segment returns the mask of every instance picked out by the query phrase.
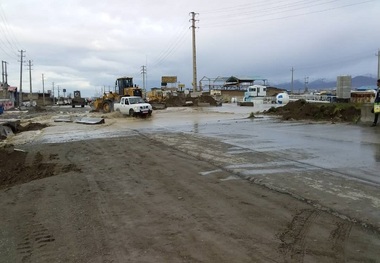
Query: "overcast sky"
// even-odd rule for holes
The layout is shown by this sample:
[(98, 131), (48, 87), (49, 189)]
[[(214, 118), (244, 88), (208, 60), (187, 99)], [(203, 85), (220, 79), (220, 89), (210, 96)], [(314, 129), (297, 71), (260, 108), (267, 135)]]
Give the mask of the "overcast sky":
[(160, 87), (161, 76), (177, 76), (179, 82), (190, 88), (192, 81), (192, 40), (190, 12), (196, 12), (196, 27), (197, 75), (198, 81), (223, 77), (233, 76), (266, 78), (273, 85), (291, 81), (291, 69), (294, 68), (294, 80), (304, 81), (307, 76), (310, 82), (317, 79), (335, 80), (338, 75), (368, 75), (377, 76), (378, 59), (376, 55), (380, 47), (380, 0), (221, 0), (215, 1), (193, 0), (141, 0), (137, 1), (125, 0), (99, 1), (95, 0), (1, 0), (0, 5), (0, 59), (7, 62), (8, 82), (11, 86), (20, 86), (20, 51), (25, 50), (23, 73), (23, 91), (30, 92), (29, 72), (26, 63), (31, 59), (33, 92), (42, 91), (42, 73), (45, 79), (45, 89), (52, 89), (52, 83), (69, 93), (78, 89), (86, 96), (93, 96), (105, 87), (113, 89), (116, 78), (123, 76), (132, 76), (136, 84), (143, 87), (142, 66), (147, 68), (147, 88)]

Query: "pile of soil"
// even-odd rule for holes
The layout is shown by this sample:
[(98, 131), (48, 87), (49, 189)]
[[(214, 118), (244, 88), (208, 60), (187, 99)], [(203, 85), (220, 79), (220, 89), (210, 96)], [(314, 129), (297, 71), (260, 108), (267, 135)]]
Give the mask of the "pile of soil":
[[(33, 131), (40, 130), (49, 126), (47, 124), (35, 123), (31, 122), (25, 125), (19, 125), (19, 123), (11, 124), (7, 124), (5, 125), (12, 129), (13, 133), (19, 133), (27, 131)], [(1, 134), (0, 139), (0, 141), (5, 139), (8, 137), (3, 135), (5, 134)]]
[(361, 111), (359, 107), (354, 104), (350, 103), (309, 103), (304, 100), (296, 100), (298, 101), (291, 102), (281, 107), (272, 107), (267, 111), (263, 112), (267, 114), (277, 115), (281, 116), (285, 120), (306, 120), (323, 121), (346, 122), (355, 122), (359, 121), (361, 115)]
[(7, 160), (0, 162), (0, 189), (7, 188), (19, 184), (25, 183), (34, 180), (47, 177), (54, 175), (55, 164), (51, 163), (44, 163), (42, 154), (38, 151), (34, 156), (32, 164), (28, 165), (25, 163), (26, 159), (28, 153), (26, 152), (13, 149), (13, 146), (8, 146), (0, 149), (0, 160)]
[(75, 164), (62, 162), (59, 153), (53, 150), (51, 151), (43, 147), (42, 150), (36, 150), (30, 149), (26, 151), (17, 149), (16, 150), (12, 144), (4, 144), (0, 149), (0, 160), (6, 160), (0, 162), (0, 190), (21, 184), (27, 183), (34, 180), (50, 177), (62, 173), (67, 173), (72, 171), (77, 172), (83, 172)]
[(47, 111), (45, 107), (43, 107), (36, 105), (36, 106), (28, 108), (28, 112), (30, 113), (37, 112), (45, 112)]
[(203, 95), (197, 98), (198, 99), (198, 103), (209, 103), (211, 107), (212, 106), (218, 106), (218, 101), (214, 100), (216, 99), (209, 95)]
[(46, 124), (36, 123), (30, 122), (32, 123), (29, 123), (23, 126), (24, 125), (20, 125), (17, 130), (16, 132), (32, 131), (44, 129), (42, 128), (45, 128), (49, 126)]
[(208, 95), (201, 95), (203, 96), (192, 98), (194, 97), (187, 96), (189, 97), (181, 96), (174, 96), (168, 97), (165, 101), (166, 106), (169, 107), (176, 107), (187, 106), (186, 102), (191, 101), (193, 106), (198, 106), (200, 102), (201, 103), (209, 103), (211, 107), (212, 106), (217, 106), (219, 102), (215, 100), (212, 96)]

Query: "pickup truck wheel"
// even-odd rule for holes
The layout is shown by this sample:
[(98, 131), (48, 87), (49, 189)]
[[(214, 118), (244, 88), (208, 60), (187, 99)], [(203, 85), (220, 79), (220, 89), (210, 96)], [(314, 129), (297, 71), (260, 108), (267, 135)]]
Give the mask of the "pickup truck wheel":
[(130, 109), (129, 112), (129, 116), (134, 116), (135, 113), (133, 109)]

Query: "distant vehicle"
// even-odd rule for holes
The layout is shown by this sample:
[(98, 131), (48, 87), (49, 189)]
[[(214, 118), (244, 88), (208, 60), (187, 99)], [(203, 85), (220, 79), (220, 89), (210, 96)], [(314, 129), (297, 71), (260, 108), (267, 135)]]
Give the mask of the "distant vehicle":
[(113, 104), (114, 110), (117, 111), (121, 112), (123, 114), (131, 116), (135, 116), (139, 115), (142, 116), (146, 115), (150, 116), (153, 112), (151, 104), (145, 102), (141, 97), (135, 96), (125, 96), (120, 98), (120, 102), (116, 103)]
[(56, 104), (59, 105), (71, 105), (71, 102), (69, 98), (60, 97), (57, 101)]
[(266, 94), (266, 88), (268, 87), (261, 85), (251, 85), (253, 86), (249, 86), (244, 94), (243, 102), (251, 102), (254, 98), (259, 97), (264, 97), (268, 94)]
[(84, 107), (86, 103), (86, 102), (85, 98), (82, 98), (81, 95), (80, 91), (76, 90), (75, 92), (74, 90), (74, 97), (71, 102), (72, 108), (75, 108), (75, 106), (79, 106)]

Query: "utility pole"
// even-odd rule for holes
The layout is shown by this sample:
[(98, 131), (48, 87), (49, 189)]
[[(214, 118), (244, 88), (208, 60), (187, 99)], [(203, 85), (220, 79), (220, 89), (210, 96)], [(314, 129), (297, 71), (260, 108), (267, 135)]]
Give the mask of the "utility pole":
[(198, 14), (194, 12), (189, 13), (191, 14), (192, 18), (191, 17), (192, 27), (191, 25), (192, 31), (192, 44), (193, 62), (193, 91), (197, 91), (197, 74), (196, 57), (196, 48), (195, 29), (196, 29), (195, 22), (199, 20), (194, 19), (196, 18), (194, 17)]
[(22, 105), (23, 100), (22, 97), (22, 73), (23, 59), (25, 55), (24, 56), (24, 52), (27, 52), (23, 50), (20, 50), (22, 51), (18, 51), (21, 53), (20, 58), (21, 56), (20, 63), (20, 85), (19, 90), (20, 88), (19, 93), (19, 107), (23, 106)]
[(53, 107), (55, 104), (55, 91), (54, 82), (52, 82), (53, 98)]
[(43, 106), (45, 106), (45, 99), (44, 84), (44, 75), (42, 72), (42, 85), (43, 99)]
[(305, 77), (305, 88), (304, 93), (307, 93), (308, 91), (308, 87), (307, 84), (308, 86), (308, 81), (309, 77)]
[(4, 84), (4, 69), (5, 71), (4, 66), (4, 62), (6, 61), (2, 61), (2, 84)]
[(377, 72), (378, 70), (377, 75), (377, 79), (380, 79), (380, 50), (379, 48), (378, 53), (376, 56), (378, 57), (378, 69)]
[(141, 73), (143, 76), (143, 89), (145, 93), (146, 88), (146, 84), (145, 80), (147, 71), (146, 66), (143, 65), (141, 69)]
[(7, 82), (6, 77), (7, 79), (7, 73), (6, 66), (7, 62), (6, 61), (2, 61), (2, 83), (4, 88)]
[(9, 64), (5, 61), (4, 61), (5, 75), (5, 84), (6, 88), (8, 88), (8, 84), (7, 75), (8, 77), (7, 70), (7, 64)]
[(29, 59), (28, 63), (27, 67), (28, 65), (29, 75), (30, 91), (30, 106), (32, 106), (32, 84), (31, 69), (32, 71), (31, 66), (32, 68), (31, 59), (30, 61)]
[(292, 71), (291, 78), (291, 92), (293, 95), (294, 83), (293, 79), (294, 75), (294, 69), (292, 66), (291, 73)]
[(146, 85), (145, 83), (146, 87), (144, 97), (145, 99), (146, 97), (146, 90), (148, 87), (148, 79), (147, 66), (148, 68), (147, 55), (146, 57), (146, 61), (145, 65), (146, 69), (145, 76), (145, 81)]

